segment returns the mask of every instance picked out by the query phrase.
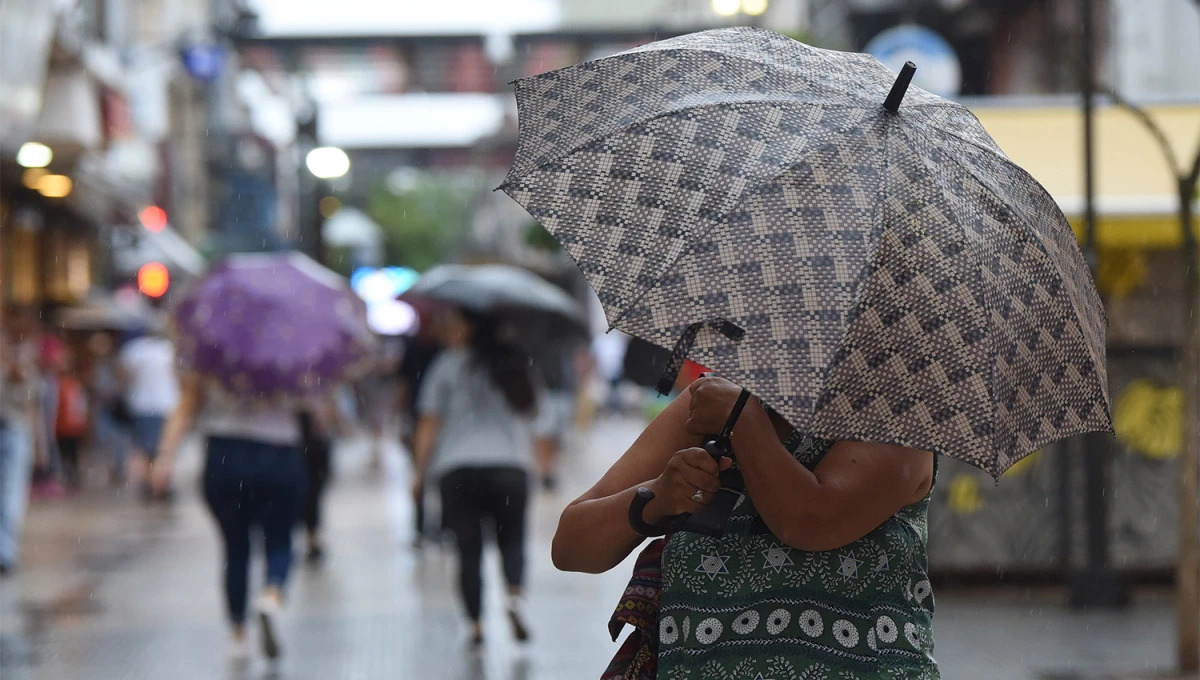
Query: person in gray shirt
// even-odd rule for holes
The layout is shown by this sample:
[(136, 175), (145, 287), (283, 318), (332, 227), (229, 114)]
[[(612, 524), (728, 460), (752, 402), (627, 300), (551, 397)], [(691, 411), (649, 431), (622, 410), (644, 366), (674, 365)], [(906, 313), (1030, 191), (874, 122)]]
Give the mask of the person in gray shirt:
[(444, 326), (446, 349), (440, 353), (427, 372), (418, 403), (418, 419), (415, 438), (415, 490), (425, 483), (439, 484), (445, 525), (455, 536), (460, 565), (459, 588), (470, 620), (472, 644), (481, 644), (483, 520), (490, 519), (494, 525), (508, 588), (508, 611), (515, 638), (523, 642), (529, 635), (522, 610), (522, 592), (525, 562), (526, 514), (530, 474), (535, 467), (534, 442), (545, 437), (546, 424), (538, 419), (541, 391), (526, 354), (510, 341), (502, 323), (496, 318), (458, 310), (447, 315)]

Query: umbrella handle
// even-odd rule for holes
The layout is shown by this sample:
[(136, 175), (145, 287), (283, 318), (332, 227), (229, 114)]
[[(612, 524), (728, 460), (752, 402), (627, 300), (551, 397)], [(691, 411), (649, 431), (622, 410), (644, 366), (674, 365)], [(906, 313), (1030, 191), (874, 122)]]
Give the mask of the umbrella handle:
[[(628, 510), (628, 522), (637, 534), (644, 537), (654, 537), (666, 535), (670, 531), (683, 530), (714, 536), (721, 536), (734, 506), (744, 490), (744, 481), (736, 471), (729, 470), (721, 474), (722, 488), (710, 503), (697, 513), (683, 513), (671, 518), (664, 524), (652, 524), (645, 521), (643, 514), (646, 505), (656, 497), (653, 491), (642, 486), (637, 490)], [(718, 464), (723, 457), (734, 458), (730, 438), (734, 426), (751, 394), (743, 388), (721, 433), (704, 444), (703, 448)]]
[[(643, 516), (645, 506), (656, 497), (653, 491), (645, 487), (640, 487), (636, 492), (628, 511), (628, 520), (630, 525), (639, 536), (646, 537), (653, 537), (664, 536), (670, 529), (669, 524), (653, 524), (646, 522)], [(678, 517), (683, 517), (689, 515), (686, 513)]]

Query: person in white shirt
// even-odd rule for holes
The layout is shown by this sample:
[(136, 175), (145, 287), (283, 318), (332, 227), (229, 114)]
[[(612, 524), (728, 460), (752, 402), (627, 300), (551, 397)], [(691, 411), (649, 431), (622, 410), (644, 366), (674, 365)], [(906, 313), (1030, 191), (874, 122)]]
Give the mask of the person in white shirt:
[(125, 402), (133, 423), (134, 462), (131, 477), (136, 480), (144, 478), (146, 470), (156, 456), (166, 417), (174, 411), (180, 400), (180, 389), (173, 343), (162, 333), (161, 328), (154, 328), (151, 332), (126, 343), (120, 351), (119, 365), (125, 388)]

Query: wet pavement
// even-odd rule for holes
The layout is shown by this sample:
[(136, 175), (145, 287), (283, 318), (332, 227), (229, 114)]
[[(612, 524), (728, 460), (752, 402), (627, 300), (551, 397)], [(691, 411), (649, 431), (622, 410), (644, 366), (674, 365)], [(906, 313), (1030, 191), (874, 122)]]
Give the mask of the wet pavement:
[[(0, 675), (4, 680), (285, 678), (340, 679), (564, 680), (597, 678), (616, 647), (606, 635), (605, 622), (629, 572), (627, 564), (603, 576), (562, 574), (550, 565), (549, 545), (560, 508), (597, 478), (639, 431), (637, 421), (612, 420), (599, 423), (568, 459), (561, 491), (538, 494), (534, 507), (528, 603), (535, 638), (524, 647), (512, 643), (500, 606), (498, 559), (489, 553), (485, 596), (487, 644), (479, 653), (469, 653), (453, 581), (454, 563), (440, 547), (412, 550), (406, 462), (398, 449), (387, 452), (382, 472), (372, 472), (365, 440), (341, 446), (327, 508), (328, 558), (320, 567), (298, 564), (290, 589), (285, 661), (275, 670), (259, 664), (241, 670), (231, 667), (218, 587), (219, 544), (194, 486), (199, 458), (195, 445), (182, 457), (179, 496), (170, 507), (145, 507), (133, 496), (97, 491), (72, 500), (35, 503), (27, 525), (24, 565), (19, 574), (0, 583)], [(1173, 613), (1167, 596), (1148, 594), (1133, 608), (1115, 612), (1072, 612), (1061, 606), (1061, 593), (1014, 588), (983, 592), (939, 591), (935, 630), (938, 657), (946, 679), (1021, 680), (1050, 677), (1100, 678), (1110, 671), (1134, 672), (1170, 667), (1174, 644)]]

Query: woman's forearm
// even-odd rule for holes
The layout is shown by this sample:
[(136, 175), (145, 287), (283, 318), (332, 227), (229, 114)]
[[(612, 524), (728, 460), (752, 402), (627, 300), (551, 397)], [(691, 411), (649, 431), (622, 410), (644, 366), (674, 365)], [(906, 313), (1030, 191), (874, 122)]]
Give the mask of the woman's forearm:
[(178, 404), (165, 423), (158, 444), (158, 457), (169, 463), (173, 460), (183, 439), (194, 426), (196, 417), (203, 405), (204, 398), (202, 385), (197, 377), (189, 374), (181, 378), (181, 394)]
[(757, 510), (773, 534), (793, 547), (805, 550), (830, 549), (814, 539), (831, 507), (828, 495), (816, 475), (796, 460), (780, 442), (768, 416), (755, 400), (746, 407), (734, 431), (733, 446), (739, 465), (749, 494)]
[[(556, 568), (564, 571), (590, 573), (602, 573), (620, 564), (645, 538), (633, 531), (628, 521), (628, 511), (637, 489), (644, 486), (653, 489), (655, 482), (647, 482), (606, 497), (574, 502), (563, 511), (552, 546), (552, 560)], [(665, 520), (657, 513), (653, 501), (644, 509), (643, 518), (648, 522), (654, 524)]]
[(158, 448), (158, 457), (168, 462), (173, 461), (177, 450), (181, 444), (183, 439), (192, 428), (195, 420), (195, 409), (189, 404), (187, 400), (183, 400), (170, 415), (164, 425)]
[(417, 475), (423, 474), (432, 456), (433, 448), (439, 434), (441, 424), (439, 420), (430, 416), (422, 416), (418, 421), (414, 438), (414, 465)]

